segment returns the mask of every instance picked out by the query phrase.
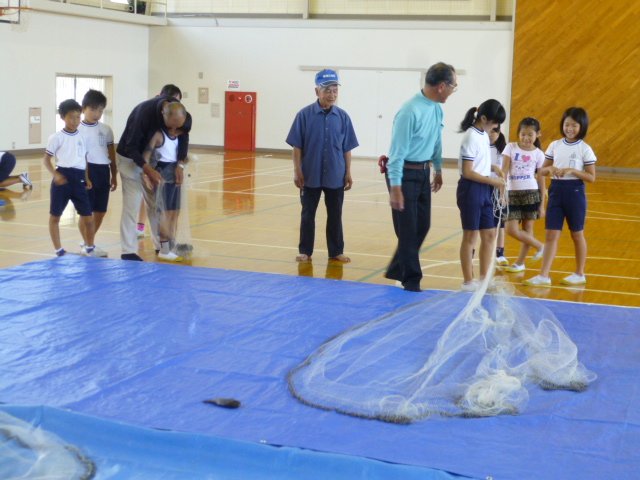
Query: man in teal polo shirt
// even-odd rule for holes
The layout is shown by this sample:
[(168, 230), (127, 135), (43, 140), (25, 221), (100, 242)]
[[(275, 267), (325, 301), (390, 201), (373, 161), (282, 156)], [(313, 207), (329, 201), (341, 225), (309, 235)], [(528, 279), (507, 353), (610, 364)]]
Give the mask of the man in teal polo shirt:
[(295, 259), (300, 262), (310, 262), (314, 247), (315, 227), (315, 217), (321, 194), (324, 194), (327, 216), (326, 235), (329, 259), (345, 263), (351, 261), (344, 253), (344, 245), (342, 223), (342, 209), (345, 190), (350, 190), (352, 183), (350, 170), (351, 158), (351, 151), (359, 145), (349, 116), (346, 112), (335, 105), (337, 99), (339, 86), (337, 73), (329, 68), (317, 73), (315, 79), (317, 101), (300, 110), (296, 116), (286, 141), (293, 149), (294, 183), (300, 190), (300, 197), (302, 206), (300, 230), (299, 254)]
[[(442, 147), (441, 136), (443, 125), (443, 111), (441, 105), (457, 89), (457, 76), (453, 66), (442, 63), (438, 63), (428, 68), (423, 89), (401, 107), (394, 119), (386, 178), (390, 194), (390, 201), (395, 232), (398, 239), (398, 246), (385, 274), (386, 278), (393, 279), (401, 282), (405, 290), (419, 292), (422, 272), (419, 260), (420, 248), (430, 228), (431, 210), (431, 192), (438, 192), (442, 185)], [(432, 181), (430, 177), (431, 163), (435, 171)]]

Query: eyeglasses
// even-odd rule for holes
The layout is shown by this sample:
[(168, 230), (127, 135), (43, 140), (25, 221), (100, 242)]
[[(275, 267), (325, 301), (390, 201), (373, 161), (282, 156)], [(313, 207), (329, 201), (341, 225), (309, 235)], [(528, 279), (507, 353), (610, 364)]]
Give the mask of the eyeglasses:
[(445, 83), (450, 87), (451, 87), (453, 92), (457, 91), (458, 86), (457, 83), (455, 84), (447, 82)]

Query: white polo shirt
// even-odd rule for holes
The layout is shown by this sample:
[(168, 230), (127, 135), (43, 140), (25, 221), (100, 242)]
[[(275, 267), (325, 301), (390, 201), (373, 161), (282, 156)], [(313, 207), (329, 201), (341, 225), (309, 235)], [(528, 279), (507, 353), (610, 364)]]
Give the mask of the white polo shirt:
[(77, 129), (74, 133), (67, 132), (63, 129), (50, 136), (46, 148), (46, 153), (55, 158), (56, 166), (66, 168), (74, 168), (86, 170), (86, 147), (83, 138)]
[(113, 145), (114, 141), (113, 133), (111, 128), (103, 123), (97, 122), (93, 124), (82, 121), (78, 128), (85, 142), (87, 150), (87, 161), (92, 164), (109, 165), (110, 161), (108, 154), (108, 146)]
[(462, 176), (462, 166), (464, 161), (473, 161), (473, 171), (487, 177), (491, 175), (491, 162), (490, 141), (487, 133), (472, 126), (465, 132), (460, 149), (460, 155), (458, 161), (459, 172)]
[[(591, 147), (582, 140), (570, 143), (565, 138), (551, 142), (544, 156), (553, 162), (553, 165), (557, 168), (572, 168), (580, 171), (584, 170), (584, 166), (595, 164), (597, 159)], [(553, 180), (574, 180), (578, 178), (574, 175), (570, 174)]]

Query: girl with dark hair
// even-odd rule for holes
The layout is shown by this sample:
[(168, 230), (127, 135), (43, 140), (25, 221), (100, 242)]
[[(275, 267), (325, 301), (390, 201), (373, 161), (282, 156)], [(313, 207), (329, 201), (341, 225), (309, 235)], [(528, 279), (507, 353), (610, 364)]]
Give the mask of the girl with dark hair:
[[(474, 247), (479, 235), (480, 237), (480, 280), (484, 279), (493, 260), (493, 248), (496, 231), (496, 223), (492, 195), (492, 187), (504, 188), (505, 183), (501, 169), (491, 163), (489, 132), (504, 122), (506, 115), (504, 107), (496, 100), (491, 99), (484, 102), (478, 107), (469, 109), (459, 128), (465, 133), (462, 141), (458, 163), (460, 175), (457, 190), (457, 203), (460, 213), (463, 231), (463, 236), (460, 249), (460, 258), (464, 280), (461, 288), (465, 291), (474, 291), (478, 286), (478, 282), (473, 279), (473, 267), (472, 262)], [(493, 170), (498, 177), (490, 177)]]
[[(544, 217), (545, 181), (543, 176), (537, 174), (545, 161), (544, 154), (540, 148), (540, 123), (536, 118), (526, 117), (518, 124), (518, 142), (509, 143), (503, 152), (504, 164), (504, 171), (508, 173), (509, 211), (507, 218), (506, 231), (508, 235), (521, 242), (520, 253), (514, 264), (504, 270), (513, 273), (523, 272), (525, 268), (525, 259), (530, 248), (538, 249), (532, 260), (537, 261), (543, 258), (543, 244), (534, 237), (534, 223), (536, 219)], [(522, 229), (518, 226), (522, 223)]]
[[(489, 134), (491, 158), (492, 165), (494, 165), (502, 171), (503, 160), (502, 153), (506, 145), (506, 140), (499, 126), (490, 131)], [(504, 255), (504, 251), (505, 233), (504, 228), (506, 219), (504, 209), (500, 209), (499, 216), (496, 216), (496, 223), (500, 223), (500, 227), (498, 231), (496, 245), (496, 264), (499, 266), (508, 266), (508, 261)], [(492, 170), (491, 177), (498, 177), (499, 175)], [(495, 186), (494, 188), (494, 196), (495, 194)]]
[(584, 236), (584, 227), (587, 206), (584, 182), (594, 183), (596, 177), (595, 164), (597, 159), (591, 147), (583, 141), (588, 129), (589, 121), (586, 111), (579, 107), (571, 107), (564, 112), (561, 122), (561, 132), (564, 138), (551, 142), (545, 154), (546, 159), (539, 174), (552, 176), (549, 193), (545, 224), (546, 234), (542, 266), (539, 275), (525, 281), (525, 285), (538, 286), (546, 286), (552, 284), (549, 276), (551, 265), (556, 254), (558, 241), (560, 237), (565, 219), (569, 227), (575, 250), (576, 266), (575, 272), (562, 279), (560, 283), (573, 286), (586, 284), (586, 278), (584, 274), (587, 252), (586, 240)]

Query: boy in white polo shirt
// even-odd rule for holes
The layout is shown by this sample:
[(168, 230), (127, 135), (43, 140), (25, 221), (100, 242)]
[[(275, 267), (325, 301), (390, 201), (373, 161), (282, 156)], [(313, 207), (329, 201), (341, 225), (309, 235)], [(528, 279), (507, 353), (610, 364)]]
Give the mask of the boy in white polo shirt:
[[(59, 106), (58, 112), (65, 125), (62, 130), (54, 134), (49, 138), (44, 157), (44, 164), (53, 177), (50, 196), (51, 200), (50, 205), (49, 231), (57, 256), (63, 256), (66, 252), (61, 245), (59, 227), (60, 218), (69, 201), (72, 201), (80, 217), (80, 229), (84, 242), (81, 253), (86, 256), (96, 256), (94, 241), (94, 221), (87, 191), (92, 186), (87, 175), (86, 146), (78, 130), (82, 108), (75, 100), (69, 99), (62, 102)], [(55, 169), (50, 160), (55, 156)]]
[[(111, 128), (100, 121), (106, 106), (107, 100), (104, 94), (97, 90), (89, 89), (83, 98), (82, 105), (83, 119), (78, 128), (87, 148), (88, 174), (92, 187), (88, 192), (90, 202), (94, 218), (95, 232), (97, 234), (107, 210), (110, 192), (114, 191), (117, 187), (117, 171), (113, 133)], [(107, 257), (107, 252), (96, 246), (95, 253), (101, 257)]]

